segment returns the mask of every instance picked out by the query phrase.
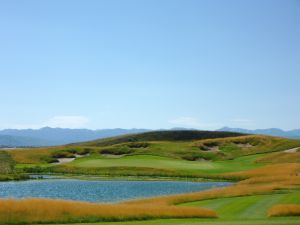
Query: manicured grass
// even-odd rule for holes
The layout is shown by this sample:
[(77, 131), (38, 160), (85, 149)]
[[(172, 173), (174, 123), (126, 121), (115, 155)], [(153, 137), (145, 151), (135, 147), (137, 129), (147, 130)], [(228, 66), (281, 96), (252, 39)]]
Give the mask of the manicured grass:
[(83, 158), (77, 159), (67, 165), (85, 168), (106, 167), (134, 167), (163, 169), (168, 169), (176, 171), (182, 171), (194, 173), (211, 173), (213, 174), (226, 172), (239, 171), (251, 169), (264, 165), (265, 164), (253, 163), (258, 156), (258, 155), (247, 156), (228, 161), (190, 161), (157, 156), (147, 155), (134, 155), (130, 156), (125, 156), (121, 158), (107, 158), (98, 156), (94, 156)]
[(300, 190), (289, 190), (281, 193), (275, 194), (258, 195), (239, 197), (222, 198), (218, 199), (208, 200), (186, 203), (181, 205), (188, 206), (200, 207), (209, 208), (215, 210), (218, 214), (220, 218), (227, 219), (262, 219), (267, 217), (267, 212), (269, 208), (276, 204), (300, 204)]
[[(249, 220), (225, 220), (215, 219), (211, 220), (203, 219), (161, 219), (157, 220), (139, 221), (116, 222), (111, 222), (91, 223), (87, 223), (71, 224), (74, 225), (299, 225), (300, 223), (300, 219), (294, 218), (267, 218), (269, 219)], [(59, 224), (62, 225), (67, 225), (65, 224)]]
[(120, 158), (97, 158), (91, 159), (87, 158), (83, 159), (79, 159), (71, 163), (70, 164), (82, 167), (116, 167), (120, 166), (137, 167), (145, 167), (156, 168), (171, 169), (196, 170), (200, 169), (207, 170), (213, 169), (215, 167), (214, 163), (208, 162), (198, 162), (188, 161), (157, 156), (147, 155), (135, 155), (131, 156), (127, 156)]
[[(52, 173), (84, 175), (107, 176), (120, 176), (153, 177), (159, 178), (160, 177), (187, 178), (203, 178), (222, 179), (226, 178), (218, 175), (223, 173), (241, 171), (254, 169), (266, 165), (263, 163), (255, 163), (256, 158), (261, 155), (251, 155), (237, 158), (233, 160), (219, 161), (190, 161), (165, 157), (149, 155), (132, 155), (124, 156), (121, 158), (111, 158), (102, 156), (98, 154), (93, 154), (87, 157), (79, 158), (69, 163), (63, 165), (43, 164), (17, 164), (16, 168), (20, 171), (32, 173)], [(234, 177), (226, 177), (228, 179), (237, 179)]]

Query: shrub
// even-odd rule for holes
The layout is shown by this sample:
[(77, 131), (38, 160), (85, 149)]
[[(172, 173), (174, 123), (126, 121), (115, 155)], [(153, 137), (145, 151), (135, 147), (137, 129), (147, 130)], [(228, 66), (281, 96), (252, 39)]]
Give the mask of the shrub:
[(134, 151), (133, 149), (129, 148), (126, 146), (120, 146), (116, 147), (106, 148), (99, 151), (101, 155), (102, 154), (106, 154), (119, 155), (133, 153)]
[(59, 152), (54, 152), (52, 155), (53, 158), (75, 158), (75, 155), (73, 153), (66, 151), (57, 151)]
[(126, 145), (130, 148), (147, 148), (149, 145), (149, 143), (143, 142), (136, 142), (134, 143), (130, 143)]

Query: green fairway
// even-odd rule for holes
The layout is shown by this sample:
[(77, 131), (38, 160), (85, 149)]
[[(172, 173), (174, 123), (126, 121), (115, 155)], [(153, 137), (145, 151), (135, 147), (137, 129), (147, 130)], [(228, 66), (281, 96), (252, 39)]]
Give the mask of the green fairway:
[(161, 169), (168, 169), (178, 171), (187, 171), (197, 173), (197, 172), (214, 173), (229, 172), (239, 170), (239, 171), (243, 170), (252, 169), (260, 166), (264, 164), (253, 163), (258, 156), (259, 155), (246, 156), (237, 158), (233, 160), (227, 161), (190, 161), (165, 157), (149, 155), (133, 155), (131, 156), (126, 156), (119, 158), (108, 158), (99, 156), (95, 156), (77, 159), (69, 164), (78, 167), (89, 168), (93, 168), (97, 167), (101, 168), (108, 167), (145, 167)]
[(300, 204), (300, 190), (292, 190), (276, 194), (268, 195), (260, 195), (241, 197), (224, 198), (187, 203), (182, 205), (188, 206), (203, 207), (212, 209), (216, 210), (219, 217), (223, 219), (262, 219), (267, 217), (267, 211), (272, 205), (277, 204), (285, 203)]
[(71, 224), (74, 225), (171, 225), (169, 224), (176, 225), (299, 225), (300, 223), (300, 219), (296, 218), (269, 218), (271, 219), (251, 220), (229, 220), (209, 219), (211, 220), (203, 219), (163, 219), (157, 220), (139, 221), (117, 222), (107, 222), (93, 223), (89, 223)]
[(167, 169), (202, 169), (209, 170), (214, 168), (217, 166), (213, 163), (209, 162), (198, 162), (188, 161), (157, 156), (147, 155), (136, 155), (132, 156), (127, 156), (120, 158), (103, 158), (105, 157), (92, 159), (87, 158), (83, 159), (79, 159), (71, 163), (77, 166), (84, 167), (117, 167), (119, 166), (142, 167), (160, 168)]

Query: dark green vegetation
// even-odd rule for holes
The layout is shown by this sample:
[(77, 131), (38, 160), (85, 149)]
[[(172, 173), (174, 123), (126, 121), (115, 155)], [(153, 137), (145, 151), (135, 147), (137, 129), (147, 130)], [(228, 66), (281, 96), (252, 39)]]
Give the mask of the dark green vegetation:
[(97, 146), (108, 146), (123, 143), (130, 142), (130, 143), (134, 142), (155, 141), (173, 141), (177, 142), (182, 141), (189, 141), (207, 139), (217, 138), (234, 137), (246, 135), (244, 134), (236, 133), (232, 132), (209, 131), (200, 131), (192, 130), (178, 131), (155, 131), (138, 134), (130, 135), (126, 135), (117, 137), (102, 139), (90, 142), (85, 142), (80, 145)]
[(17, 180), (27, 179), (28, 177), (28, 176), (23, 174), (19, 174), (15, 173), (15, 162), (12, 158), (11, 155), (4, 151), (0, 151), (0, 181)]

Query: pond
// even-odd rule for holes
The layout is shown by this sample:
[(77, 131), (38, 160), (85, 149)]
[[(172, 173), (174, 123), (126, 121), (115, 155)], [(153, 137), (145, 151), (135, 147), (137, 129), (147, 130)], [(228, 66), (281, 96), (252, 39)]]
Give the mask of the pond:
[(73, 200), (93, 202), (117, 202), (132, 199), (149, 197), (182, 193), (194, 192), (219, 187), (224, 187), (232, 184), (228, 182), (196, 182), (174, 181), (124, 181), (120, 180), (106, 181), (93, 181), (69, 179), (44, 179), (42, 180), (33, 180), (13, 182), (0, 182), (0, 198), (27, 198), (31, 197), (40, 198), (49, 198)]

